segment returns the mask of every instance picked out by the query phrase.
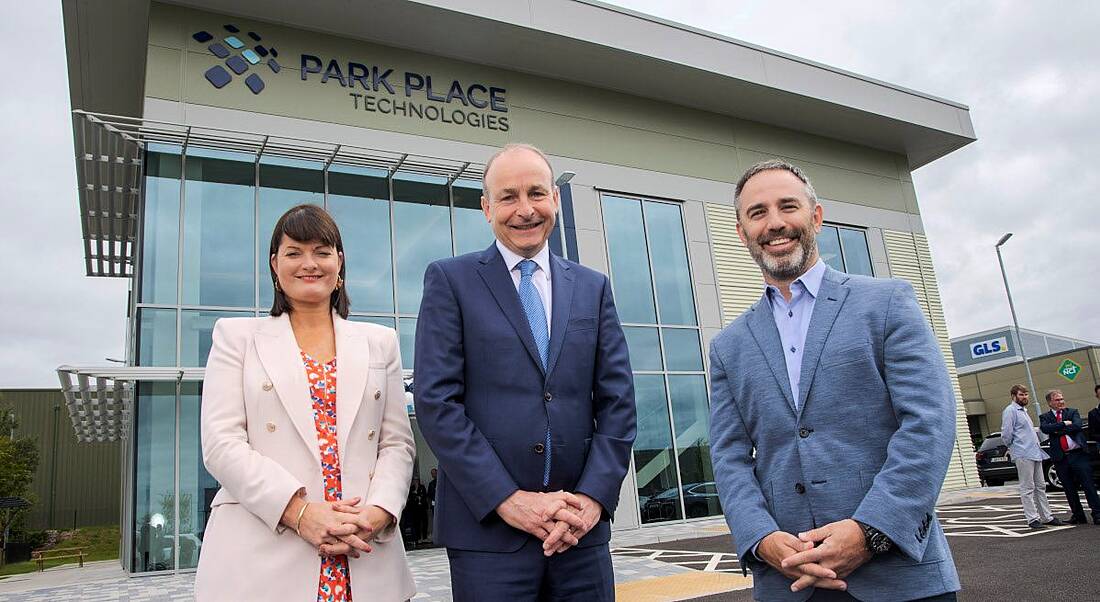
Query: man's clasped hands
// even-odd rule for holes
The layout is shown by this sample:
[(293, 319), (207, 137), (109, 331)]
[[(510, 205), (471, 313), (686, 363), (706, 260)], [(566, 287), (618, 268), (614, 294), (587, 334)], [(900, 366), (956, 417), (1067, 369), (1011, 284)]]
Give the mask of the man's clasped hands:
[(543, 542), (543, 553), (547, 556), (562, 552), (577, 544), (598, 522), (602, 514), (602, 506), (586, 494), (561, 491), (551, 492), (533, 492), (518, 490), (503, 501), (496, 509), (499, 516), (510, 526), (535, 536)]
[(867, 550), (863, 531), (857, 522), (851, 519), (845, 519), (796, 535), (780, 531), (773, 532), (761, 540), (756, 550), (756, 556), (794, 581), (790, 589), (795, 592), (811, 587), (844, 591), (847, 586), (844, 578), (871, 558), (871, 553)]

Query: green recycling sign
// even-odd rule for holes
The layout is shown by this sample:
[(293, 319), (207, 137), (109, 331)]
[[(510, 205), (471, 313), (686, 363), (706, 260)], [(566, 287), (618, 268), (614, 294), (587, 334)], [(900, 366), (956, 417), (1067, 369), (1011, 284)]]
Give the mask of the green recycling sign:
[(1071, 359), (1065, 359), (1060, 365), (1057, 373), (1070, 382), (1074, 382), (1080, 373), (1081, 373), (1082, 367)]

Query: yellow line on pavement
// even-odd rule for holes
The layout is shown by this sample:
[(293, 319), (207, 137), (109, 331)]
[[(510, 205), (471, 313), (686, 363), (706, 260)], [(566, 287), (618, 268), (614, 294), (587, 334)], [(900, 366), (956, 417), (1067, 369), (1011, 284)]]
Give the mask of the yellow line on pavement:
[(752, 578), (730, 573), (710, 572), (693, 572), (663, 577), (657, 577), (616, 584), (616, 599), (620, 602), (672, 602), (748, 588), (752, 586)]

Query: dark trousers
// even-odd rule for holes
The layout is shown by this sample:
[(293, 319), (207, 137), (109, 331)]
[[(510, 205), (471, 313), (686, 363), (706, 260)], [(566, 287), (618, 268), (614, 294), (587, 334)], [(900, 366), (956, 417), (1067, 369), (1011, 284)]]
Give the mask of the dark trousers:
[[(858, 602), (858, 599), (845, 592), (830, 590), (819, 589), (814, 592), (808, 602)], [(913, 602), (953, 602), (957, 601), (957, 597), (956, 592), (949, 592), (943, 594), (912, 601)]]
[(1094, 522), (1100, 522), (1100, 500), (1092, 476), (1092, 471), (1087, 453), (1083, 450), (1078, 449), (1073, 451), (1066, 452), (1062, 460), (1055, 463), (1055, 468), (1064, 490), (1073, 517), (1084, 519), (1085, 515), (1080, 499), (1079, 492), (1083, 488)]
[(448, 548), (453, 602), (466, 602), (507, 601), (514, 602), (614, 602), (614, 577), (608, 544), (582, 548), (573, 548), (548, 558), (543, 555), (542, 542), (534, 538), (530, 538), (518, 551), (509, 553), (475, 552)]

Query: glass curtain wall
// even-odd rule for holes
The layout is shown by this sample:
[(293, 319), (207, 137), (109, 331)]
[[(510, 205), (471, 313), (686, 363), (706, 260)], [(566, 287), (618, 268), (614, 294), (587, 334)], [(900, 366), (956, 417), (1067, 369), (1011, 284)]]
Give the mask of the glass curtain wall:
[(633, 457), (642, 523), (652, 523), (720, 514), (709, 450), (709, 399), (681, 210), (678, 204), (606, 194), (601, 197), (611, 276), (617, 306), (629, 347), (636, 391), (638, 422)]
[[(413, 369), (413, 341), (425, 267), (436, 259), (486, 248), (494, 237), (480, 209), (480, 182), (350, 166), (196, 148), (150, 145), (147, 150), (136, 322), (135, 363), (140, 366), (201, 367), (207, 362), (215, 320), (223, 317), (267, 315), (274, 293), (268, 266), (269, 235), (278, 217), (292, 206), (310, 202), (327, 208), (339, 225), (344, 242), (352, 320), (377, 323), (398, 330), (404, 368)], [(125, 530), (131, 538), (129, 568), (134, 573), (194, 568), (217, 483), (203, 467), (199, 445), (200, 383), (184, 383), (177, 403), (175, 383), (148, 382), (138, 384), (132, 455), (134, 481), (130, 490), (132, 523)]]

